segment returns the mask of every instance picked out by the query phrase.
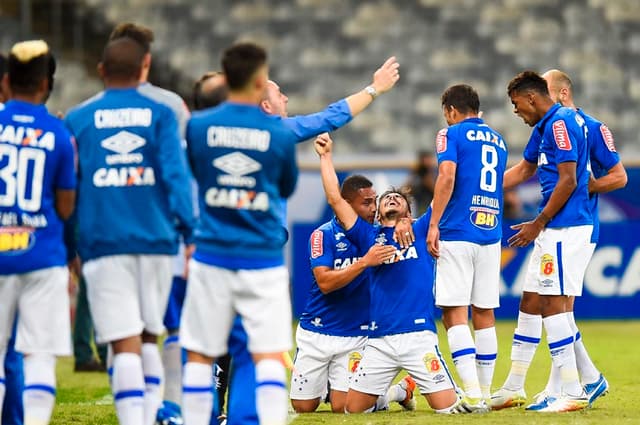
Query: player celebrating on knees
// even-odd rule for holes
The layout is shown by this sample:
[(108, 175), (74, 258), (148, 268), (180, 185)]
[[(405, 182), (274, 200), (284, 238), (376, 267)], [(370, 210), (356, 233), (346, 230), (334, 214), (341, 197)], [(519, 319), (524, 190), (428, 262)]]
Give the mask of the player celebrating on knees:
[[(586, 121), (574, 109), (555, 104), (550, 96), (546, 81), (535, 72), (525, 71), (513, 78), (508, 85), (508, 94), (514, 107), (514, 112), (534, 129), (524, 152), (524, 159), (505, 173), (503, 186), (510, 188), (529, 178), (537, 171), (542, 191), (542, 202), (536, 220), (512, 226), (519, 231), (508, 240), (511, 246), (523, 247), (536, 240), (531, 256), (523, 291), (537, 293), (532, 307), (521, 306), (512, 352), (512, 369), (503, 387), (492, 395), (492, 407), (497, 408), (523, 404), (525, 399), (523, 385), (527, 370), (540, 339), (541, 325), (545, 327), (553, 364), (559, 368), (561, 376), (561, 396), (537, 412), (563, 412), (583, 409), (589, 405), (589, 399), (579, 381), (574, 344), (574, 334), (566, 312), (566, 297), (581, 295), (584, 274), (595, 246), (590, 242), (593, 229), (592, 203), (588, 189), (590, 177)], [(542, 314), (541, 322), (536, 312)]]
[[(68, 285), (68, 273), (63, 235), (63, 220), (69, 218), (74, 208), (76, 183), (74, 149), (71, 137), (61, 121), (48, 113), (44, 105), (52, 88), (55, 62), (47, 44), (43, 40), (18, 42), (12, 47), (8, 60), (8, 72), (3, 83), (10, 87), (11, 99), (0, 113), (0, 126), (3, 130), (0, 150), (3, 193), (0, 197), (0, 232), (4, 240), (0, 252), (0, 365), (4, 365), (7, 343), (11, 335), (16, 311), (19, 315), (15, 349), (24, 354), (24, 424), (48, 424), (54, 407), (56, 390), (55, 368), (57, 355), (71, 355)], [(4, 367), (0, 367), (0, 411), (5, 394)]]
[[(159, 392), (155, 390), (163, 380), (163, 368), (155, 343), (158, 335), (164, 331), (162, 320), (169, 296), (173, 256), (177, 253), (179, 233), (188, 241), (191, 236), (194, 221), (189, 174), (175, 116), (171, 109), (139, 92), (138, 87), (145, 52), (138, 42), (127, 36), (109, 42), (105, 48), (99, 70), (105, 83), (105, 90), (69, 112), (65, 121), (78, 141), (80, 179), (78, 213), (80, 258), (84, 261), (83, 272), (87, 282), (88, 298), (99, 342), (109, 342), (113, 350), (113, 374), (111, 383), (120, 424), (153, 424), (161, 400)], [(145, 380), (154, 383), (152, 391), (145, 391)]]
[(288, 274), (284, 265), (283, 246), (286, 240), (286, 230), (282, 226), (281, 200), (293, 194), (298, 174), (295, 158), (295, 135), (282, 122), (282, 118), (266, 115), (259, 107), (268, 79), (267, 55), (261, 47), (248, 43), (241, 43), (228, 48), (223, 54), (222, 65), (229, 89), (228, 101), (216, 108), (194, 113), (186, 131), (189, 157), (199, 189), (200, 220), (195, 239), (196, 249), (191, 263), (186, 296), (182, 314), (180, 338), (188, 354), (183, 381), (183, 415), (186, 423), (193, 425), (209, 424), (212, 402), (212, 361), (227, 351), (227, 341), (236, 313), (240, 314), (249, 338), (249, 349), (256, 365), (256, 401), (258, 416), (262, 424), (285, 425), (287, 418), (286, 375), (281, 353), (291, 348), (291, 310)]
[[(499, 307), (500, 262), (502, 229), (501, 225), (503, 198), (502, 179), (507, 159), (507, 147), (501, 135), (484, 123), (478, 116), (480, 102), (474, 88), (464, 84), (449, 87), (442, 95), (442, 105), (445, 118), (450, 127), (438, 132), (436, 146), (439, 164), (427, 241), (429, 251), (436, 259), (435, 302), (443, 311), (443, 318), (453, 359), (470, 406), (480, 411), (488, 411), (487, 401), (490, 397), (491, 385), (497, 354), (497, 342), (493, 309)], [(467, 324), (469, 305), (475, 333), (475, 343)]]
[(410, 217), (409, 204), (405, 195), (394, 190), (387, 191), (380, 196), (378, 204), (378, 218), (382, 227), (375, 226), (359, 217), (348, 202), (341, 196), (331, 155), (332, 141), (326, 133), (315, 140), (315, 148), (320, 157), (322, 183), (329, 203), (346, 231), (346, 236), (360, 249), (367, 249), (375, 244), (394, 246), (395, 252), (392, 258), (371, 269), (370, 296), (371, 300), (370, 315), (371, 319), (369, 338), (361, 360), (352, 378), (347, 395), (345, 411), (349, 413), (374, 411), (379, 397), (384, 394), (395, 376), (403, 368), (412, 376), (428, 403), (438, 413), (469, 412), (460, 401), (454, 389), (454, 385), (439, 352), (434, 316), (434, 307), (432, 291), (433, 259), (427, 251), (425, 242), (430, 212), (422, 216), (413, 224), (414, 235), (422, 242), (402, 249), (393, 241), (394, 226), (403, 218)]

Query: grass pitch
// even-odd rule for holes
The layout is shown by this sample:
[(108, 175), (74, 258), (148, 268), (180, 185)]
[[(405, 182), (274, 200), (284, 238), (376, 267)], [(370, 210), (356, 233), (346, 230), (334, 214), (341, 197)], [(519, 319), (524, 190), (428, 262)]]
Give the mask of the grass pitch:
[[(291, 425), (415, 425), (428, 423), (434, 425), (465, 422), (470, 423), (500, 425), (524, 424), (531, 425), (595, 425), (640, 424), (640, 325), (640, 321), (583, 321), (578, 324), (592, 359), (607, 378), (611, 388), (608, 395), (598, 400), (591, 409), (573, 413), (549, 414), (526, 412), (522, 409), (508, 409), (483, 415), (443, 416), (433, 414), (423, 397), (417, 394), (419, 409), (415, 412), (402, 412), (397, 404), (391, 407), (391, 411), (365, 415), (349, 415), (331, 414), (326, 405), (322, 405), (317, 413), (295, 415)], [(51, 421), (52, 425), (75, 424), (118, 424), (106, 374), (88, 373), (73, 373), (73, 359), (65, 358), (60, 361), (58, 367), (58, 387), (57, 404)], [(510, 366), (509, 353), (515, 322), (499, 322), (497, 326), (499, 347), (498, 359), (493, 386), (497, 389), (503, 382)], [(546, 385), (550, 363), (547, 346), (542, 343), (528, 373), (526, 391), (530, 399)], [(445, 335), (440, 327), (439, 332), (442, 350), (451, 370), (455, 374), (450, 358)]]

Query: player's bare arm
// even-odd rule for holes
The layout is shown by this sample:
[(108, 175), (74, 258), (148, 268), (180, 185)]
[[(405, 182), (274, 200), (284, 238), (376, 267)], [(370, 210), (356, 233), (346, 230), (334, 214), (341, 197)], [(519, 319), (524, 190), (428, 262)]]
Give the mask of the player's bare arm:
[(434, 197), (432, 203), (432, 211), (427, 238), (427, 247), (431, 255), (437, 259), (439, 256), (439, 239), (440, 235), (439, 226), (440, 220), (451, 198), (454, 189), (456, 172), (457, 166), (455, 162), (451, 161), (444, 161), (439, 165), (438, 174), (434, 190)]
[(519, 163), (511, 167), (504, 173), (503, 181), (503, 185), (504, 191), (515, 187), (526, 181), (534, 175), (537, 169), (537, 164), (522, 159)]
[(349, 203), (341, 197), (338, 180), (332, 160), (331, 154), (333, 141), (327, 133), (323, 133), (316, 138), (314, 142), (314, 147), (320, 158), (320, 168), (323, 186), (327, 200), (337, 217), (343, 227), (347, 230), (351, 229), (357, 220), (358, 216)]
[(626, 170), (620, 161), (614, 166), (608, 170), (607, 174), (597, 179), (592, 178), (589, 182), (589, 193), (606, 193), (626, 186), (628, 180)]
[(336, 270), (326, 266), (321, 266), (313, 268), (313, 273), (319, 288), (323, 294), (327, 294), (336, 290), (343, 288), (349, 284), (367, 268), (380, 265), (394, 256), (396, 251), (395, 247), (391, 245), (383, 245), (375, 244), (368, 250), (367, 254), (345, 269)]
[(576, 162), (571, 161), (558, 164), (558, 181), (552, 193), (546, 206), (534, 220), (522, 223), (512, 226), (512, 229), (520, 230), (508, 240), (510, 246), (525, 247), (535, 239), (548, 223), (558, 212), (565, 204), (577, 186), (576, 175)]
[(407, 248), (415, 242), (415, 237), (412, 224), (414, 220), (410, 217), (403, 217), (398, 220), (395, 227), (393, 236), (393, 240), (399, 244), (401, 248)]
[(67, 190), (57, 189), (55, 195), (55, 206), (57, 214), (59, 215), (61, 219), (66, 220), (70, 217), (73, 212), (75, 208), (76, 190)]
[(379, 69), (375, 71), (371, 84), (364, 89), (347, 97), (346, 100), (349, 106), (350, 110), (352, 116), (356, 116), (372, 103), (377, 96), (391, 90), (399, 79), (399, 64), (394, 55), (385, 61)]

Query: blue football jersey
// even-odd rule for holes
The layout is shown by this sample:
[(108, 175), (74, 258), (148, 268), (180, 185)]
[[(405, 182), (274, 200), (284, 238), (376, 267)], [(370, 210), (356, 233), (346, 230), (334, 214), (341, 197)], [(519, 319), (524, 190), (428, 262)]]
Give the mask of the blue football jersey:
[[(324, 295), (315, 280), (312, 283), (305, 309), (300, 318), (300, 325), (303, 329), (324, 334), (338, 336), (366, 336), (369, 322), (369, 269), (367, 269), (346, 286)], [(359, 249), (346, 237), (345, 231), (335, 218), (316, 229), (310, 236), (309, 245), (310, 265), (312, 271), (315, 267), (324, 266), (336, 270), (347, 268), (360, 259), (367, 252)]]
[(170, 108), (140, 93), (137, 88), (108, 89), (72, 109), (66, 117), (67, 126), (75, 136), (78, 144), (79, 173), (78, 231), (79, 237), (78, 250), (84, 261), (107, 255), (132, 254), (156, 254), (171, 255), (177, 252), (179, 234), (190, 239), (195, 222), (192, 202), (190, 176), (187, 166), (185, 153), (181, 145), (176, 116)]
[(478, 118), (470, 118), (439, 131), (436, 141), (436, 150), (439, 164), (446, 160), (456, 163), (455, 185), (449, 202), (440, 221), (440, 239), (447, 241), (466, 241), (479, 244), (491, 244), (500, 241), (502, 236), (503, 190), (503, 176), (506, 166), (508, 151), (502, 136)]
[(412, 224), (416, 243), (407, 248), (401, 248), (393, 239), (394, 228), (375, 226), (358, 217), (354, 226), (346, 232), (348, 238), (362, 250), (367, 250), (376, 243), (396, 246), (396, 255), (386, 263), (371, 269), (370, 298), (370, 328), (369, 337), (379, 337), (389, 335), (427, 330), (435, 332), (433, 286), (435, 275), (435, 261), (427, 250), (426, 241), (428, 226), (431, 214), (429, 210)]
[(12, 99), (0, 113), (0, 275), (18, 274), (49, 267), (66, 265), (67, 260), (63, 237), (63, 223), (55, 210), (55, 194), (57, 190), (72, 190), (76, 189), (75, 156), (72, 138), (61, 120), (49, 114), (44, 105), (36, 105)]
[[(620, 157), (616, 150), (614, 139), (612, 133), (606, 125), (585, 113), (579, 109), (578, 114), (584, 119), (588, 129), (587, 137), (589, 148), (589, 155), (591, 167), (591, 172), (596, 179), (606, 175), (610, 169), (620, 162)], [(591, 240), (592, 243), (597, 243), (599, 238), (599, 230), (598, 193), (591, 194), (593, 222), (594, 227)]]
[(574, 110), (555, 103), (547, 112), (534, 128), (533, 133), (538, 132), (540, 136), (532, 135), (524, 151), (524, 158), (529, 162), (538, 164), (537, 172), (541, 187), (542, 195), (542, 200), (539, 211), (544, 209), (558, 181), (558, 164), (565, 162), (576, 162), (576, 172), (577, 186), (565, 204), (546, 226), (550, 228), (557, 228), (593, 224), (592, 211), (592, 203), (589, 198), (588, 183), (590, 177), (589, 156), (587, 137), (587, 128), (584, 119)]
[(272, 267), (284, 264), (283, 246), (286, 241), (286, 230), (282, 225), (282, 198), (288, 198), (294, 191), (298, 174), (295, 153), (296, 135), (283, 124), (282, 118), (265, 114), (258, 106), (226, 102), (217, 107), (194, 113), (187, 127), (187, 141), (189, 158), (199, 190), (200, 220), (195, 233), (196, 251), (193, 258), (204, 263), (231, 269), (252, 269)]

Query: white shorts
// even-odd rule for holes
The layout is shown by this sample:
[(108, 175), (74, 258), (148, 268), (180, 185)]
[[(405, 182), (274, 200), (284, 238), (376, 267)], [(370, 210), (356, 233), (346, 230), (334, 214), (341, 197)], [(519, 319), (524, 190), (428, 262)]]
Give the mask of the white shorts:
[(283, 266), (252, 270), (230, 270), (191, 260), (189, 264), (189, 276), (181, 320), (180, 339), (182, 346), (187, 349), (211, 357), (219, 357), (227, 352), (227, 342), (236, 313), (240, 315), (248, 337), (248, 350), (252, 353), (272, 353), (288, 351), (292, 346), (292, 325), (288, 270)]
[(42, 353), (64, 356), (71, 354), (70, 306), (68, 293), (69, 275), (67, 266), (60, 266), (37, 270), (29, 273), (10, 275), (0, 275), (0, 346), (6, 346), (11, 334), (16, 311), (19, 315), (15, 350), (27, 354)]
[(328, 380), (332, 390), (346, 392), (349, 387), (349, 380), (352, 373), (357, 367), (362, 356), (362, 352), (367, 340), (367, 337), (347, 337), (327, 335), (309, 331), (298, 326), (296, 334), (297, 351), (294, 362), (294, 370), (291, 377), (290, 398), (297, 400), (310, 400), (325, 396)]
[(592, 225), (558, 228), (551, 228), (543, 230), (534, 241), (534, 247), (530, 259), (524, 284), (523, 291), (537, 293), (541, 295), (554, 295), (581, 296), (585, 272), (596, 245), (590, 242), (592, 230)]
[(501, 252), (501, 246), (500, 242), (488, 245), (481, 245), (469, 242), (459, 241), (440, 241), (440, 256), (436, 262), (435, 301), (436, 305), (442, 307), (465, 306), (473, 305), (480, 308), (490, 309), (499, 307), (500, 268)]
[(96, 343), (106, 343), (138, 335), (145, 331), (156, 336), (164, 332), (163, 319), (167, 306), (172, 280), (172, 262), (174, 257), (169, 255), (115, 255), (102, 257), (89, 261), (83, 265), (83, 273), (87, 283), (87, 294), (96, 334)]
[(453, 388), (453, 382), (448, 370), (437, 345), (437, 335), (430, 331), (423, 331), (385, 336), (380, 338), (369, 338), (359, 365), (351, 379), (350, 388), (367, 394), (384, 395), (400, 369), (404, 369), (414, 378), (421, 394), (428, 394)]

